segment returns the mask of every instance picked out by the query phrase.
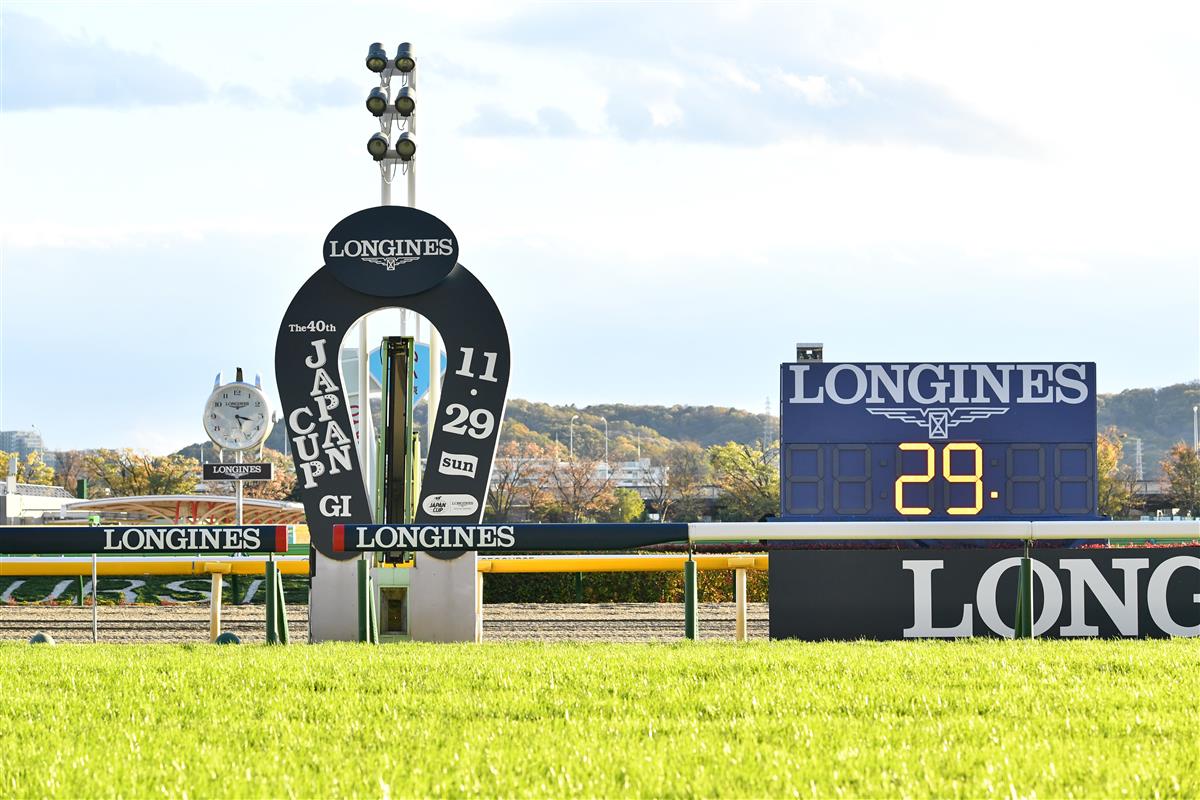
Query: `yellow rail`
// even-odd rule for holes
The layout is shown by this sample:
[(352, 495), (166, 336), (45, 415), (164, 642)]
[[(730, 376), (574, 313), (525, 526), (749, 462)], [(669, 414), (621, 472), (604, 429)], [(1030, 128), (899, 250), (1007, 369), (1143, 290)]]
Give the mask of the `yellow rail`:
[[(480, 573), (566, 573), (589, 572), (669, 572), (682, 570), (687, 557), (683, 554), (675, 555), (640, 554), (636, 555), (575, 556), (539, 556), (480, 559), (477, 568)], [(719, 555), (703, 554), (694, 556), (698, 569), (703, 571), (743, 569), (766, 570), (768, 566), (768, 555)]]
[[(669, 572), (682, 570), (686, 559), (684, 554), (626, 554), (593, 556), (522, 556), (480, 559), (477, 568), (480, 573), (513, 574), (600, 572)], [(141, 575), (170, 576), (208, 575), (215, 574), (264, 575), (266, 560), (261, 558), (211, 559), (172, 558), (168, 559), (136, 558), (99, 558), (97, 562), (97, 575), (107, 577)], [(91, 559), (76, 557), (0, 558), (0, 577), (91, 576)], [(720, 555), (703, 554), (693, 556), (700, 571), (744, 569), (767, 570), (768, 555)], [(303, 556), (276, 557), (276, 563), (283, 575), (308, 575), (309, 559)], [(411, 567), (407, 564), (387, 566)]]
[[(217, 561), (213, 559), (124, 559), (116, 560), (100, 558), (97, 562), (97, 576), (157, 575), (162, 576), (208, 575), (215, 573), (245, 575), (264, 575), (266, 560), (241, 558)], [(0, 577), (75, 576), (91, 577), (91, 558), (44, 558), (0, 559)], [(276, 558), (276, 563), (283, 575), (307, 575), (309, 571), (308, 557)]]

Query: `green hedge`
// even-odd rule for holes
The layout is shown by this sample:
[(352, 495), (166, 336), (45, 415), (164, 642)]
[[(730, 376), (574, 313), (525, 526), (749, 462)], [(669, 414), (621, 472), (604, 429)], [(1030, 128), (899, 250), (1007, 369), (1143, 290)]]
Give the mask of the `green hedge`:
[[(582, 600), (591, 603), (634, 602), (683, 602), (683, 573), (679, 570), (670, 572), (582, 573)], [(576, 583), (577, 573), (529, 574), (503, 574), (485, 574), (483, 584), (483, 599), (485, 603), (572, 603), (577, 601)], [(700, 602), (732, 602), (734, 598), (734, 570), (729, 570), (700, 571), (699, 596)], [(748, 574), (748, 594), (750, 602), (767, 602), (767, 571), (750, 570)]]

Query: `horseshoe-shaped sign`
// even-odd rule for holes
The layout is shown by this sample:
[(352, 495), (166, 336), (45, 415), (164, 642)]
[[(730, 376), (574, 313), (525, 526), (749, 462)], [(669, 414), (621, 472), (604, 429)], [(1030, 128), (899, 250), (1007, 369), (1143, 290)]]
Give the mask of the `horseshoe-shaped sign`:
[[(337, 224), (325, 240), (325, 265), (309, 278), (292, 300), (280, 326), (276, 348), (276, 376), (300, 490), (314, 546), (326, 557), (344, 560), (356, 555), (333, 550), (333, 525), (373, 520), (372, 505), (363, 481), (339, 360), (342, 341), (352, 324), (368, 313), (387, 308), (405, 308), (421, 314), (437, 328), (446, 346), (447, 366), (415, 521), (445, 524), (480, 522), (485, 504), (489, 479), (504, 412), (510, 368), (509, 342), (502, 316), (485, 287), (457, 261), (458, 243), (449, 227), (432, 215), (412, 208), (387, 206), (361, 210)], [(456, 498), (456, 502), (425, 503), (433, 495)]]

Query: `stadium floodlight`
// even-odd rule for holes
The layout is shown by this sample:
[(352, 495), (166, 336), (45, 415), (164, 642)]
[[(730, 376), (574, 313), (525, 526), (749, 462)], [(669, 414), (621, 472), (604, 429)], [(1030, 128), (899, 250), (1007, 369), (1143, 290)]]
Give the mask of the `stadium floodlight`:
[(415, 58), (413, 54), (411, 43), (404, 42), (399, 45), (394, 62), (395, 69), (402, 73), (411, 73), (415, 68)]
[(400, 89), (394, 104), (395, 109), (398, 114), (403, 117), (409, 117), (415, 110), (416, 103), (414, 90), (410, 87), (406, 86)]
[(401, 133), (396, 144), (396, 153), (400, 160), (406, 162), (411, 161), (415, 154), (417, 147), (415, 137), (410, 132), (406, 131)]
[(370, 137), (367, 144), (367, 148), (369, 153), (375, 161), (382, 161), (387, 155), (389, 148), (389, 141), (382, 133), (376, 133)]
[(366, 109), (373, 115), (377, 117), (381, 117), (387, 109), (388, 104), (388, 100), (386, 95), (381, 88), (377, 87), (372, 89), (366, 101)]
[(381, 43), (376, 42), (371, 44), (365, 62), (368, 69), (373, 72), (377, 73), (381, 73), (388, 67), (388, 60), (386, 52)]

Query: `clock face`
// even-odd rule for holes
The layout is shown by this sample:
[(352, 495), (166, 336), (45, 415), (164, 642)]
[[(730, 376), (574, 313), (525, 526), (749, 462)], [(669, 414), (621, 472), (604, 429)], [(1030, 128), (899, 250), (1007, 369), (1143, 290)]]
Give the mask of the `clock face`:
[(256, 447), (265, 439), (271, 427), (268, 403), (264, 393), (252, 385), (244, 383), (229, 383), (215, 389), (206, 403), (204, 413), (204, 426), (211, 440), (223, 449), (240, 450)]

